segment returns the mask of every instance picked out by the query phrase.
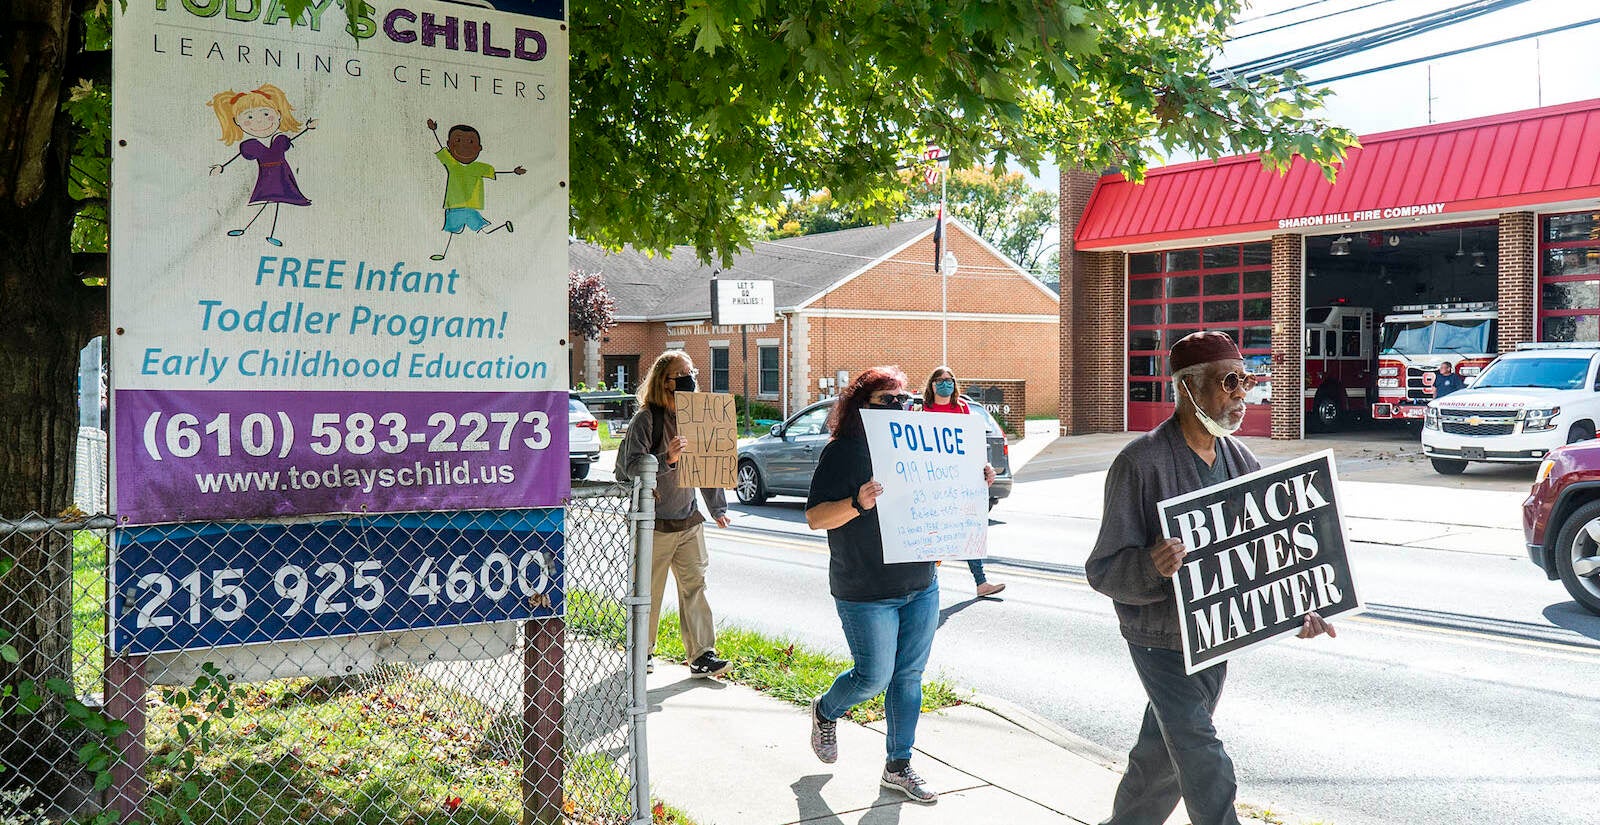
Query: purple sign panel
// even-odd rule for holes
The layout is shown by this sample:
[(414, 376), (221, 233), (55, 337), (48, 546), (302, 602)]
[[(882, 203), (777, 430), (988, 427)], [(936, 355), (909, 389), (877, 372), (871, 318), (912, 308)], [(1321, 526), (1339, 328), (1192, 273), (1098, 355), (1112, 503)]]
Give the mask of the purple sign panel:
[(115, 393), (117, 512), (123, 525), (333, 513), (368, 513), (560, 506), (570, 490), (567, 392), (367, 392), (194, 390), (166, 391), (121, 389)]

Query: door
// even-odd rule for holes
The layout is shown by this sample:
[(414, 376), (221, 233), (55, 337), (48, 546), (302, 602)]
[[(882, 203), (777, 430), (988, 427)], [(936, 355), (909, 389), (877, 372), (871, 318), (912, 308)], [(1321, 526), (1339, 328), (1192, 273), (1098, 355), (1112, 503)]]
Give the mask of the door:
[(771, 476), (769, 486), (775, 490), (782, 490), (792, 494), (804, 494), (809, 491), (811, 477), (821, 453), (829, 438), (825, 423), (833, 405), (829, 403), (807, 409), (792, 419), (785, 427), (782, 439), (768, 465)]
[(607, 355), (603, 357), (604, 374), (601, 378), (610, 389), (626, 392), (637, 391), (636, 383), (638, 379), (639, 355)]

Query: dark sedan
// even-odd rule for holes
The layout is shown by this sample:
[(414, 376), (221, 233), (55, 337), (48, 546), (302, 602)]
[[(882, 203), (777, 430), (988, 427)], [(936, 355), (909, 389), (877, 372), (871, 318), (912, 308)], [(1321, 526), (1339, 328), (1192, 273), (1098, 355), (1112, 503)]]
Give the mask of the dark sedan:
[[(736, 493), (742, 504), (761, 505), (772, 495), (807, 496), (818, 459), (830, 436), (826, 425), (835, 399), (827, 399), (806, 407), (788, 419), (773, 426), (770, 433), (740, 448)], [(979, 404), (968, 399), (969, 406), (984, 417), (987, 433), (988, 463), (995, 468), (996, 480), (990, 488), (990, 507), (1009, 494), (1013, 483), (1009, 462), (1009, 448), (1002, 430), (993, 417)]]

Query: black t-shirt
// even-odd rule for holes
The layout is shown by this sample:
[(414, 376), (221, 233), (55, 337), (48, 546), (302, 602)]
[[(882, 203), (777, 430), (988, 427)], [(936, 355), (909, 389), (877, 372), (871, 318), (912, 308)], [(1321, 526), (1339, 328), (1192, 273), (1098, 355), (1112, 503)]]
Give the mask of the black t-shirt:
[[(877, 508), (872, 508), (843, 525), (827, 531), (830, 554), (830, 592), (837, 599), (845, 601), (874, 601), (901, 597), (926, 589), (933, 581), (935, 565), (930, 562), (884, 564)], [(873, 476), (870, 455), (865, 436), (835, 438), (824, 447), (812, 480), (807, 509), (825, 502), (848, 499)]]

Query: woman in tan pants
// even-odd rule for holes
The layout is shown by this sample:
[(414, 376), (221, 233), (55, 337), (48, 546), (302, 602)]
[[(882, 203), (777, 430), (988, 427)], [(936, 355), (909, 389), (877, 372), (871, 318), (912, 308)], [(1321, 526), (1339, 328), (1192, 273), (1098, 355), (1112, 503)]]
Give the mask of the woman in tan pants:
[[(634, 478), (644, 455), (655, 455), (659, 463), (655, 496), (656, 521), (653, 536), (650, 660), (649, 669), (653, 670), (653, 655), (668, 572), (677, 582), (680, 629), (692, 676), (714, 677), (726, 671), (731, 663), (716, 656), (714, 619), (705, 595), (705, 576), (709, 561), (703, 531), (704, 518), (696, 504), (694, 490), (678, 486), (677, 461), (689, 442), (677, 433), (674, 400), (676, 391), (693, 392), (697, 371), (688, 355), (680, 350), (669, 350), (659, 355), (644, 376), (637, 394), (641, 405), (630, 422), (617, 459), (618, 478)], [(718, 527), (725, 528), (729, 523), (725, 494), (722, 489), (704, 488), (699, 492)]]

